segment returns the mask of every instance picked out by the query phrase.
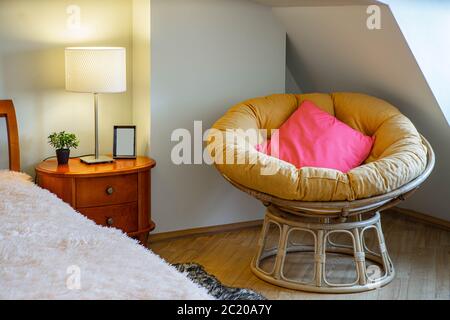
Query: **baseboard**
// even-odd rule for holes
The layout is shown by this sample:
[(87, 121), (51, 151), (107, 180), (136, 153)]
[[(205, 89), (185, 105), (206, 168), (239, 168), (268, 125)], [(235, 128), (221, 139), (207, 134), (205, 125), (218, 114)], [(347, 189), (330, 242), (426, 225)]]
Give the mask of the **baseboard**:
[[(238, 231), (243, 229), (262, 226), (263, 220), (256, 220), (252, 221), (229, 224), (206, 227), (195, 228), (191, 229), (158, 233), (149, 235), (149, 242), (157, 242), (177, 239), (186, 237), (206, 235), (227, 232)], [(401, 214), (410, 219), (438, 227), (446, 230), (450, 230), (450, 222), (442, 219), (436, 218), (426, 214), (407, 209), (396, 207), (394, 207), (387, 210), (397, 214)]]
[(191, 229), (168, 232), (158, 233), (149, 235), (149, 242), (157, 242), (176, 239), (181, 238), (194, 236), (207, 235), (219, 233), (236, 231), (248, 228), (259, 227), (263, 225), (263, 220), (255, 220), (253, 221), (244, 222), (229, 224), (221, 225), (206, 227), (195, 228)]
[(450, 231), (450, 221), (448, 221), (438, 218), (422, 213), (413, 210), (402, 208), (397, 207), (393, 207), (386, 211), (392, 211), (396, 213), (400, 213), (408, 218), (419, 222), (424, 223), (438, 227)]

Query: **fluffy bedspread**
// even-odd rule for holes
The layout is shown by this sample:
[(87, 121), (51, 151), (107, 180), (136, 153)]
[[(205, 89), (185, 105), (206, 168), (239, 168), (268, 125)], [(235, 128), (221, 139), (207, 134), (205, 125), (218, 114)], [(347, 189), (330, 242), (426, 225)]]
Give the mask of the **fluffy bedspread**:
[(0, 171), (0, 299), (211, 299), (210, 295), (156, 255), (125, 235), (119, 230), (101, 227), (84, 217), (52, 194), (34, 185), (26, 175), (7, 171)]

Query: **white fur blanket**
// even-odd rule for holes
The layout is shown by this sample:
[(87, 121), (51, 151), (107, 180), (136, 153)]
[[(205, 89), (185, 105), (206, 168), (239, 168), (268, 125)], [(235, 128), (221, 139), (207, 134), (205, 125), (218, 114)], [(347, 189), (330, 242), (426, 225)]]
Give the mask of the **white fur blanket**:
[(79, 214), (52, 194), (31, 183), (27, 175), (0, 170), (0, 299), (211, 299), (206, 290), (196, 285), (157, 256), (117, 230), (101, 227)]

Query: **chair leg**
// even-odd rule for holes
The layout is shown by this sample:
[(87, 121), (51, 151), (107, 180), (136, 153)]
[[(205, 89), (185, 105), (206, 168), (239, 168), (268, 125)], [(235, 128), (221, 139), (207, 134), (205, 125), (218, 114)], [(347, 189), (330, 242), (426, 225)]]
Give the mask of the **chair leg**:
[(265, 243), (266, 245), (266, 240), (268, 233), (270, 225), (270, 221), (266, 214), (260, 236), (258, 242), (257, 252), (254, 258), (254, 259), (253, 263), (255, 267), (259, 268), (260, 263), (262, 255), (264, 251)]
[(382, 229), (381, 222), (377, 222), (375, 226), (376, 231), (378, 236), (380, 253), (383, 261), (384, 268), (386, 273), (391, 273), (394, 271), (393, 269), (391, 260), (389, 256), (385, 242), (384, 235)]
[(287, 251), (287, 246), (289, 227), (288, 225), (282, 225), (278, 248), (274, 269), (274, 275), (275, 279), (281, 279), (281, 275)]
[(356, 265), (360, 285), (366, 285), (367, 283), (366, 272), (365, 254), (363, 245), (359, 229), (355, 227), (352, 231), (352, 232), (354, 239), (354, 257)]
[(317, 240), (314, 260), (316, 272), (315, 270), (315, 276), (316, 286), (320, 287), (322, 286), (324, 265), (325, 265), (326, 260), (326, 250), (325, 235), (326, 235), (324, 230), (318, 230), (317, 233)]

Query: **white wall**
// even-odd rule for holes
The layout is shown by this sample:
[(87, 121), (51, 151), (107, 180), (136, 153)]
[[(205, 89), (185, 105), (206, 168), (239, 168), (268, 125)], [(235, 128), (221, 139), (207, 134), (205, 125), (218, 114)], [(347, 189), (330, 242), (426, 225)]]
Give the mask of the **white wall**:
[(263, 218), (264, 211), (259, 203), (230, 186), (212, 167), (205, 165), (173, 165), (170, 156), (172, 147), (176, 144), (171, 142), (171, 132), (177, 128), (185, 128), (193, 132), (193, 120), (202, 120), (204, 129), (208, 128), (232, 105), (248, 98), (285, 91), (285, 32), (273, 16), (269, 8), (243, 0), (152, 0), (152, 36), (152, 89), (151, 93), (152, 115), (151, 155), (159, 162), (153, 173), (153, 207), (152, 212), (158, 232), (238, 222)]
[(298, 84), (288, 66), (286, 66), (286, 82), (285, 89), (286, 93), (294, 94), (298, 94), (302, 92)]
[(3, 71), (3, 67), (1, 63), (0, 64), (0, 97), (4, 96), (4, 91), (3, 93), (4, 88)]
[(151, 52), (150, 39), (151, 35), (150, 31), (151, 21), (150, 23), (151, 13), (150, 0), (133, 0), (133, 37), (132, 41), (133, 53), (133, 92), (132, 96), (133, 110), (133, 121), (137, 127), (137, 152), (141, 155), (148, 155), (150, 150), (150, 70)]
[[(424, 185), (414, 196), (404, 203), (405, 207), (444, 219), (450, 220), (450, 150), (449, 145), (450, 129), (435, 98), (413, 56), (390, 10), (382, 5), (382, 30), (369, 31), (366, 26), (366, 6), (351, 6), (349, 7), (321, 7), (273, 8), (274, 13), (286, 28), (288, 35), (288, 64), (297, 83), (305, 92), (316, 91), (325, 92), (350, 91), (367, 93), (390, 101), (412, 120), (423, 135), (429, 139), (437, 155), (437, 163), (434, 173)], [(446, 39), (429, 35), (434, 46)]]
[[(128, 65), (131, 66), (132, 18), (132, 2), (128, 0), (81, 0), (73, 1), (37, 0), (1, 0), (0, 5), (0, 61), (3, 84), (0, 98), (14, 99), (18, 121), (20, 134), (22, 169), (29, 173), (34, 174), (34, 165), (44, 158), (53, 155), (54, 151), (48, 146), (46, 137), (52, 132), (64, 130), (76, 133), (81, 141), (80, 148), (72, 154), (92, 153), (94, 149), (93, 138), (94, 127), (93, 100), (91, 95), (64, 92), (64, 47), (69, 46), (125, 46), (128, 52)], [(128, 67), (128, 92), (124, 94), (104, 95), (100, 96), (100, 144), (102, 153), (112, 153), (113, 124), (128, 124), (132, 123), (131, 68)], [(71, 30), (67, 28), (67, 5), (77, 4), (81, 9), (81, 30)]]
[(336, 6), (359, 5), (365, 5), (378, 4), (377, 0), (251, 0), (251, 1), (262, 4), (275, 7), (285, 7), (308, 6), (315, 7), (324, 6)]
[[(4, 118), (0, 118), (0, 170), (5, 169), (7, 169), (9, 165), (8, 160), (8, 149), (7, 145), (6, 128), (6, 123)], [(3, 83), (2, 70), (2, 66), (0, 62), (0, 100), (4, 96), (3, 91)]]

